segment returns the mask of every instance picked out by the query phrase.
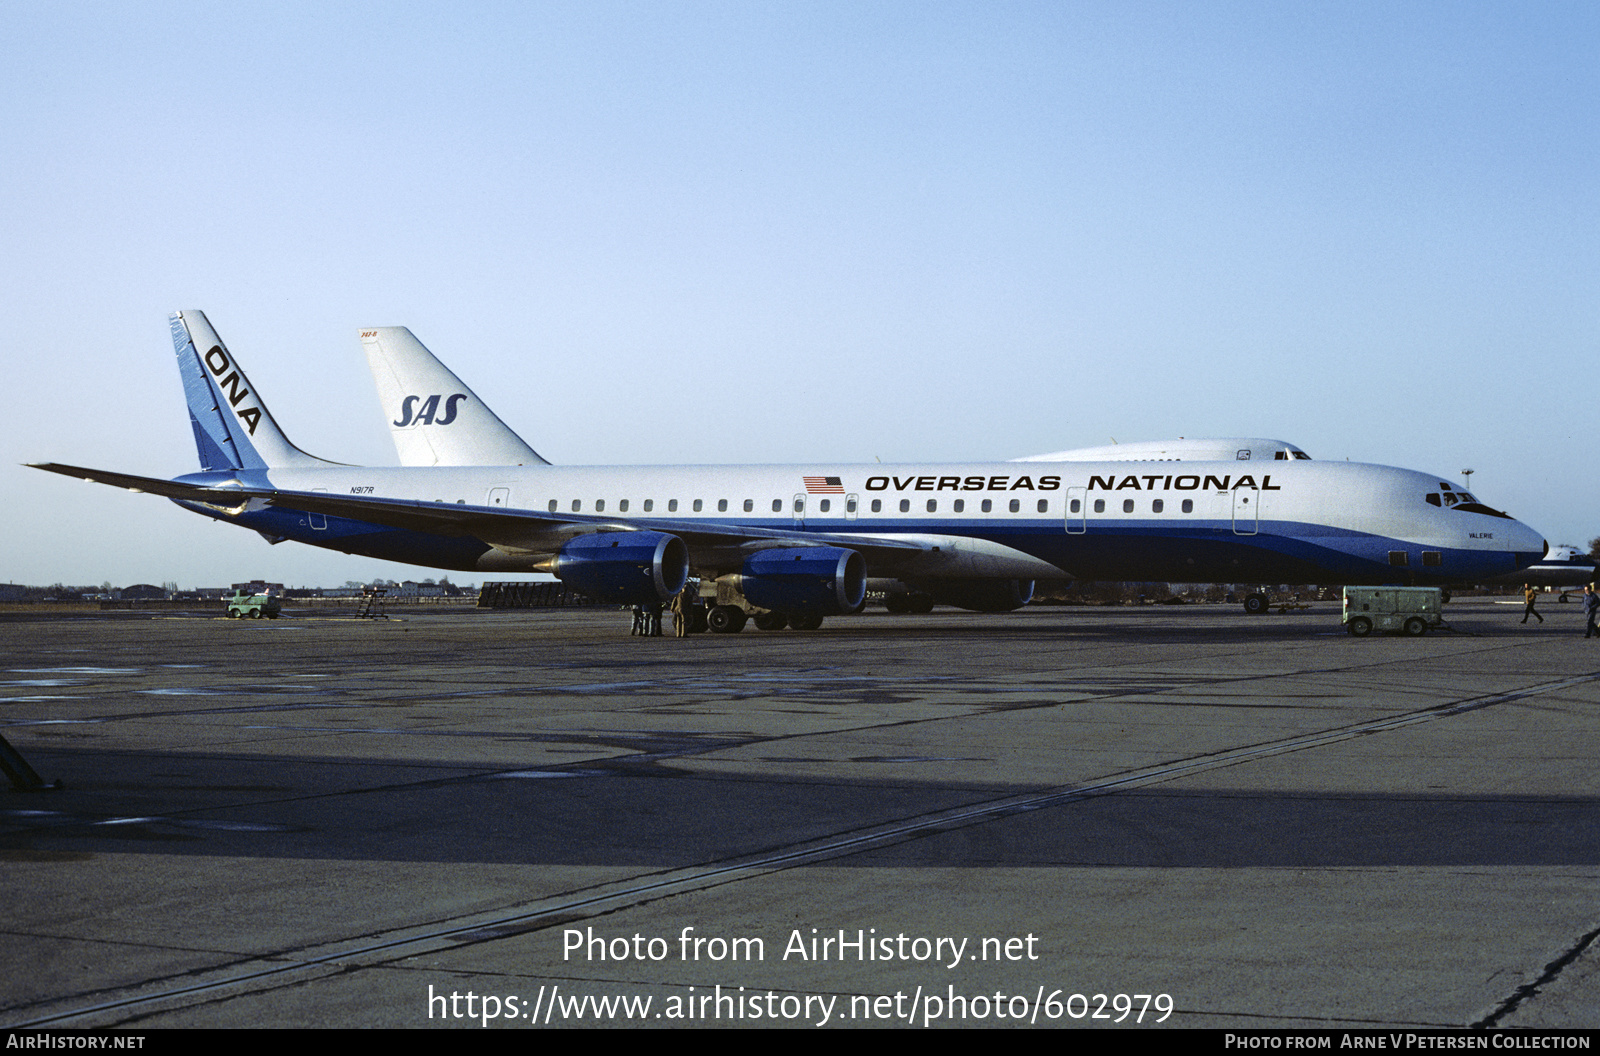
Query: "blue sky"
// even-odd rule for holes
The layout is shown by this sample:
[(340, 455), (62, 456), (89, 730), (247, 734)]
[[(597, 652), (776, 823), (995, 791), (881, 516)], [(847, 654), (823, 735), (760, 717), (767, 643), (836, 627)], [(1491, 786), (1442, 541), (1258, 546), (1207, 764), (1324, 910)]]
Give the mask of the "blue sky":
[(543, 455), (560, 463), (994, 460), (1116, 440), (1215, 435), (1278, 436), (1314, 454), (1473, 477), (1473, 490), (1561, 543), (1600, 536), (1592, 479), (1600, 451), (1591, 403), (1600, 271), (1600, 7), (1586, 3), (987, 3), (41, 4), (0, 5), (0, 292), (5, 367), (0, 581), (212, 585), (256, 576), (305, 585), (436, 573), (263, 540), (156, 500), (18, 467), (46, 459), (169, 477), (196, 465), (165, 321), (173, 308), (204, 309), (298, 445), (340, 462), (394, 463), (356, 335), (360, 326), (408, 325)]

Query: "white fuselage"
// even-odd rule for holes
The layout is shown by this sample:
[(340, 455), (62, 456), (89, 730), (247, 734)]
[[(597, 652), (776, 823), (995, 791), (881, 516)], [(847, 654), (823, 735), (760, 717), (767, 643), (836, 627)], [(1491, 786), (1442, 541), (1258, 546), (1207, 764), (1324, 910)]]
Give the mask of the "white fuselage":
[[(1260, 462), (1096, 463), (971, 463), (928, 465), (534, 466), (455, 468), (281, 468), (231, 476), (278, 490), (555, 515), (565, 524), (739, 528), (924, 543), (919, 552), (891, 562), (890, 574), (964, 578), (1073, 576), (1078, 578), (1248, 582), (1451, 582), (1510, 572), (1537, 559), (1545, 547), (1538, 533), (1506, 515), (1431, 505), (1426, 497), (1444, 486), (1435, 476), (1382, 466), (1301, 460)], [(280, 508), (264, 511), (274, 523), (250, 526), (299, 541), (385, 557), (356, 537), (367, 534), (325, 519)], [(437, 566), (508, 570), (538, 567), (538, 539), (483, 539), (483, 553), (464, 567), (458, 550)], [(412, 538), (405, 548), (414, 562), (423, 540)], [(183, 478), (217, 483), (216, 473)]]

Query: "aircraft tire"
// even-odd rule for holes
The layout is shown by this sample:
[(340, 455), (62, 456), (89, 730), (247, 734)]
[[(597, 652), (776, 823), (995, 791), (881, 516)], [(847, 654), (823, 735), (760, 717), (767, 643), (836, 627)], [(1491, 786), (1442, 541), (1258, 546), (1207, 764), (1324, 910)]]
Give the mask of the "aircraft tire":
[(711, 632), (725, 634), (738, 633), (743, 630), (747, 619), (746, 613), (738, 607), (729, 605), (720, 605), (712, 608), (707, 615), (707, 627)]
[(1418, 617), (1414, 617), (1407, 620), (1403, 626), (1404, 634), (1410, 637), (1420, 637), (1427, 633), (1427, 625), (1425, 621)]
[(1247, 596), (1243, 603), (1246, 613), (1253, 615), (1265, 614), (1269, 608), (1265, 594), (1256, 593)]
[(763, 631), (773, 631), (782, 630), (789, 621), (785, 614), (778, 612), (769, 612), (755, 615), (752, 619), (756, 628)]
[(808, 631), (819, 629), (823, 624), (823, 616), (815, 614), (796, 614), (790, 616), (788, 621), (791, 628), (795, 630)]
[(1373, 627), (1371, 620), (1365, 617), (1355, 617), (1350, 620), (1347, 626), (1348, 634), (1357, 637), (1366, 637), (1372, 633)]

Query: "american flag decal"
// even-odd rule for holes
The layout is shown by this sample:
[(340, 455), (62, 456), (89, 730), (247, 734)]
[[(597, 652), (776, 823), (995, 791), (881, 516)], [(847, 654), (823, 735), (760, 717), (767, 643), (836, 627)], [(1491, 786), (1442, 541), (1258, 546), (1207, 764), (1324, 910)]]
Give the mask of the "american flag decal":
[(807, 476), (803, 478), (805, 489), (808, 494), (844, 494), (841, 477)]

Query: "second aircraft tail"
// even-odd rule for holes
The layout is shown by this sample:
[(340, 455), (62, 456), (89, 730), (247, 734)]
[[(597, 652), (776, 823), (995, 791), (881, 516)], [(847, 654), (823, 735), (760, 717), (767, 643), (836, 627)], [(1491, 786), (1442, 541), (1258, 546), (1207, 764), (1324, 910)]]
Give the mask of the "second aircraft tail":
[(361, 330), (361, 338), (402, 466), (536, 465), (549, 464), (502, 421), (405, 327), (381, 327)]

